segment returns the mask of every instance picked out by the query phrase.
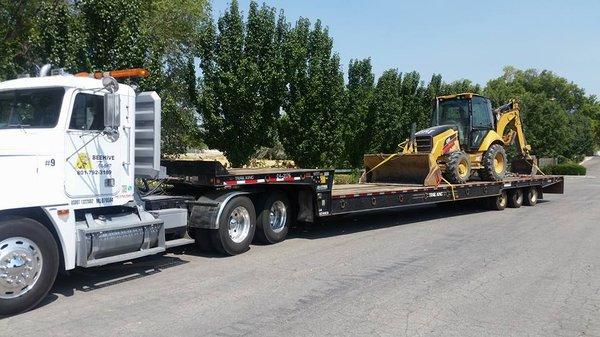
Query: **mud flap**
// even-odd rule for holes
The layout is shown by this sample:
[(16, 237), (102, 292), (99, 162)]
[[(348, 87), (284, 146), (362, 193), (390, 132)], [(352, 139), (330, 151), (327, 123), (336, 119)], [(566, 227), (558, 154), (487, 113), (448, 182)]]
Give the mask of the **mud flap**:
[(424, 186), (437, 186), (441, 180), (441, 171), (436, 162), (430, 154), (369, 154), (364, 156), (364, 163), (366, 175), (366, 182), (394, 183), (413, 184)]

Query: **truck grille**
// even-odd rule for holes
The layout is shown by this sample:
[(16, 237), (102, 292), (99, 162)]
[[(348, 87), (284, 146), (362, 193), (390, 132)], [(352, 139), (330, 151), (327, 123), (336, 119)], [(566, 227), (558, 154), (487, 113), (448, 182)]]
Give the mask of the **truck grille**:
[(432, 148), (432, 137), (428, 136), (423, 136), (419, 137), (416, 137), (416, 142), (417, 152), (422, 152), (427, 153), (431, 152)]

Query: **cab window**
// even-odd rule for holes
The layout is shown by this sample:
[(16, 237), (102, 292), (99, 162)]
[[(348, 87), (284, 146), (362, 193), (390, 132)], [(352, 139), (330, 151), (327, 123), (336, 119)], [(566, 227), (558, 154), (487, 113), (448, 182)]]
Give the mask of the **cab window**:
[(4, 91), (0, 91), (0, 129), (15, 128), (53, 128), (57, 125), (63, 98), (65, 92), (64, 88), (41, 88), (39, 89), (23, 89)]
[(473, 128), (482, 128), (489, 129), (493, 128), (491, 102), (483, 97), (474, 96), (472, 100)]
[(75, 100), (69, 128), (75, 130), (104, 130), (104, 104), (103, 97), (98, 95), (83, 93), (78, 93), (75, 98)]

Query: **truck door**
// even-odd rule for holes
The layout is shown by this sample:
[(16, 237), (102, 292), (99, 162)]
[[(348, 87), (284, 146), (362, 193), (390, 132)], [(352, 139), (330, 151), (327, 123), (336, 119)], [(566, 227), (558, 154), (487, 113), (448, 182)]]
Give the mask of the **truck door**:
[(66, 157), (65, 174), (65, 194), (72, 199), (71, 203), (75, 205), (84, 205), (92, 206), (100, 204), (113, 204), (115, 197), (124, 189), (133, 188), (125, 182), (128, 168), (127, 153), (128, 135), (122, 133), (123, 128), (119, 128), (119, 133), (113, 136), (104, 133), (104, 98), (102, 92), (82, 91), (75, 91), (72, 100), (72, 109), (68, 127), (65, 136), (65, 153)]

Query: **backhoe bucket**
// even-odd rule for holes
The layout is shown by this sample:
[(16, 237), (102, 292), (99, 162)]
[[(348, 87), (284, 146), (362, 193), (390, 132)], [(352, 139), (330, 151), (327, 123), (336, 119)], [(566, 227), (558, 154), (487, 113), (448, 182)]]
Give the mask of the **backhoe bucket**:
[(511, 161), (511, 172), (519, 174), (530, 175), (534, 175), (537, 173), (538, 163), (537, 158), (534, 156), (530, 157), (532, 158), (516, 157)]
[(441, 171), (436, 162), (430, 154), (368, 154), (364, 156), (364, 161), (366, 176), (366, 182), (392, 183), (413, 184), (423, 186), (437, 186), (441, 179)]

